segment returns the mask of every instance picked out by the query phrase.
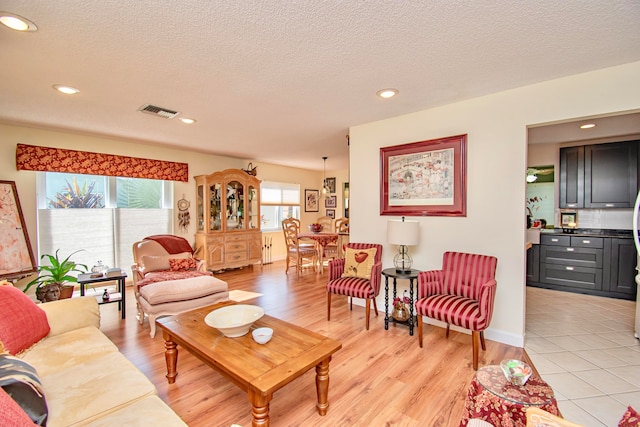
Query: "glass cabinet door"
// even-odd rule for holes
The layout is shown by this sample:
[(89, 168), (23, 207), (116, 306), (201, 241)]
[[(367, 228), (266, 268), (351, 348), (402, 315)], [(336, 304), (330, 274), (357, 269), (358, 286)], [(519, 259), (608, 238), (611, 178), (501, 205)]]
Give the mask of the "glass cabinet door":
[(259, 223), (258, 210), (257, 203), (258, 203), (256, 195), (258, 191), (253, 186), (249, 186), (248, 193), (248, 199), (249, 197), (248, 206), (247, 219), (249, 224), (249, 228), (256, 229), (260, 227)]
[(222, 185), (219, 183), (215, 183), (208, 188), (210, 192), (209, 197), (210, 218), (209, 229), (211, 231), (216, 231), (221, 230), (221, 218), (222, 210), (221, 197)]
[(197, 231), (204, 231), (204, 185), (201, 184), (197, 186)]
[(237, 181), (230, 181), (227, 185), (227, 209), (226, 230), (236, 230), (244, 228), (244, 188), (243, 184)]

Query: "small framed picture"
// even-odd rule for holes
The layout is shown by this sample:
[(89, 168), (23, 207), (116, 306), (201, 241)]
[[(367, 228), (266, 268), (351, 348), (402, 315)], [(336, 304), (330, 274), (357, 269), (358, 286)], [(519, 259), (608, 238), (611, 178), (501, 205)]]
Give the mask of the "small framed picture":
[(333, 195), (335, 196), (327, 196), (325, 199), (325, 208), (335, 208), (337, 204), (337, 196)]
[(577, 212), (573, 211), (566, 211), (560, 213), (561, 217), (561, 224), (562, 228), (577, 228)]
[(305, 189), (305, 212), (319, 212), (319, 190)]
[(332, 178), (326, 178), (326, 186), (328, 187), (330, 195), (336, 193), (336, 178), (334, 177), (330, 177)]
[(330, 218), (335, 219), (335, 210), (333, 209), (326, 209), (326, 216)]

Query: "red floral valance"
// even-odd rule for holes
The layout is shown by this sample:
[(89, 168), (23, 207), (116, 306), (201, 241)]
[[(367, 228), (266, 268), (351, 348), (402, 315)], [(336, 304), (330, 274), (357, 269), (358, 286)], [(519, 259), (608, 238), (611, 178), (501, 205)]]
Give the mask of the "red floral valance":
[(188, 163), (182, 163), (123, 156), (72, 150), (17, 144), (16, 155), (16, 162), (17, 170), (27, 170), (57, 172), (78, 173), (82, 174), (141, 178), (189, 182)]

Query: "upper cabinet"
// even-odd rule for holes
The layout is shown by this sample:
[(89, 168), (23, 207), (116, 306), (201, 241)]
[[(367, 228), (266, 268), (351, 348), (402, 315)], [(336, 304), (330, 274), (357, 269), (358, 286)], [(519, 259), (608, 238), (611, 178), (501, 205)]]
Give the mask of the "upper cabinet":
[(560, 208), (633, 208), (638, 189), (638, 141), (628, 141), (622, 142), (560, 148)]

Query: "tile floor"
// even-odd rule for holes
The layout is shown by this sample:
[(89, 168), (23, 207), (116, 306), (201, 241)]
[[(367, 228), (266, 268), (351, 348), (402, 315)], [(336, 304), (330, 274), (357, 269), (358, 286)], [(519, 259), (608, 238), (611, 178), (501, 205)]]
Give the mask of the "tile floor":
[(525, 348), (542, 378), (550, 384), (554, 391), (564, 418), (588, 427), (615, 427), (629, 404), (640, 411), (640, 341), (634, 337), (635, 311), (636, 302), (527, 287)]

